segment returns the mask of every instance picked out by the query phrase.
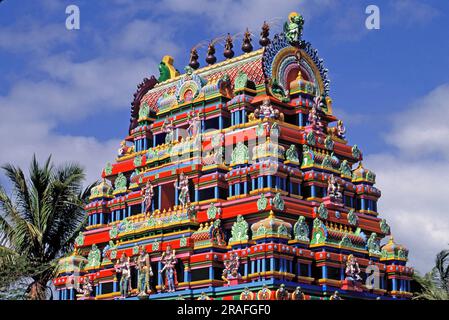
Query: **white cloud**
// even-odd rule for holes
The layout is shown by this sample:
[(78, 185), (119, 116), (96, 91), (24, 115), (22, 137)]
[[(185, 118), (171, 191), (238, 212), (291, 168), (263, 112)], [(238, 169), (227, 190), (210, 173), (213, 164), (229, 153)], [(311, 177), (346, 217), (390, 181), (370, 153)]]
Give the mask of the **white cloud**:
[(448, 203), (449, 159), (447, 151), (449, 146), (448, 138), (449, 133), (446, 129), (449, 122), (449, 85), (445, 84), (437, 88), (415, 103), (407, 110), (396, 116), (391, 134), (387, 135), (387, 139), (396, 149), (392, 152), (368, 156), (365, 162), (369, 168), (374, 170), (377, 175), (377, 185), (382, 191), (382, 196), (379, 203), (379, 211), (389, 222), (396, 240), (410, 249), (410, 264), (416, 267), (422, 273), (429, 271), (433, 266), (436, 253), (443, 249), (447, 249), (449, 242), (449, 214)]

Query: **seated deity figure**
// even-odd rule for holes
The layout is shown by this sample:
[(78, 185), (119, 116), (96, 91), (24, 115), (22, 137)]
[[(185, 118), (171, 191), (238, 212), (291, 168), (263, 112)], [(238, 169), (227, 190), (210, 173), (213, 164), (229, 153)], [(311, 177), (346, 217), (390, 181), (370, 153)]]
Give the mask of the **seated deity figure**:
[(287, 290), (285, 288), (285, 284), (281, 284), (279, 289), (276, 292), (276, 299), (279, 300), (288, 300), (289, 298), (289, 294)]
[(182, 171), (181, 173), (178, 180), (174, 183), (174, 187), (179, 190), (179, 194), (178, 199), (181, 204), (182, 208), (185, 208), (190, 202), (189, 186), (188, 182), (188, 178)]
[(132, 153), (133, 149), (133, 147), (130, 147), (126, 145), (126, 141), (124, 140), (122, 140), (120, 144), (120, 148), (118, 150), (118, 155), (119, 157), (124, 156), (128, 154)]
[(114, 267), (116, 272), (116, 273), (121, 274), (120, 282), (119, 283), (121, 296), (119, 297), (122, 299), (126, 298), (131, 290), (132, 290), (131, 285), (131, 276), (130, 263), (130, 259), (131, 258), (127, 257), (126, 253), (123, 253), (119, 261), (118, 260)]
[(351, 254), (350, 254), (347, 259), (345, 271), (346, 276), (345, 280), (356, 281), (361, 281), (362, 279), (360, 275), (360, 268), (356, 258)]
[(271, 298), (271, 290), (267, 288), (269, 287), (267, 285), (263, 285), (262, 289), (258, 291), (257, 296), (258, 300), (270, 300)]
[(154, 195), (154, 190), (152, 183), (148, 180), (144, 189), (143, 188), (144, 196), (144, 202), (145, 214), (149, 214), (151, 212), (152, 206), (152, 202)]
[(330, 300), (341, 300), (343, 299), (339, 296), (339, 292), (337, 291), (333, 292), (335, 293), (330, 297)]
[(338, 183), (334, 175), (330, 175), (328, 179), (327, 195), (332, 199), (336, 201), (341, 201), (342, 197), (341, 187)]
[(76, 291), (82, 295), (82, 297), (86, 298), (90, 297), (93, 291), (93, 281), (88, 277), (86, 277), (81, 287), (76, 289)]
[(297, 286), (295, 290), (292, 294), (292, 300), (305, 300), (305, 296), (300, 286)]
[(241, 294), (240, 295), (240, 300), (254, 300), (254, 293), (250, 291), (248, 287), (245, 287)]
[(270, 99), (266, 98), (258, 109), (255, 110), (254, 114), (256, 118), (261, 119), (267, 118), (278, 119), (280, 114), (278, 109), (273, 108), (273, 107), (270, 101)]
[(346, 129), (344, 125), (342, 120), (339, 120), (337, 123), (337, 136), (342, 139), (344, 139), (346, 138), (345, 133), (346, 133)]
[(169, 245), (168, 245), (165, 252), (162, 254), (161, 261), (164, 266), (160, 271), (162, 274), (165, 270), (165, 279), (167, 284), (168, 290), (166, 291), (171, 292), (175, 292), (175, 281), (176, 283), (175, 274), (175, 269), (176, 259), (175, 250), (171, 250), (171, 246)]
[(207, 295), (205, 292), (201, 292), (200, 296), (196, 299), (199, 300), (210, 300), (210, 297), (208, 296)]
[(168, 117), (164, 122), (161, 129), (162, 131), (162, 132), (166, 133), (165, 142), (167, 144), (173, 143), (174, 139), (174, 127), (173, 120), (168, 120)]
[(188, 117), (188, 126), (187, 130), (190, 137), (192, 137), (196, 136), (199, 132), (199, 131), (201, 124), (201, 120), (199, 114), (200, 113), (192, 112), (192, 114), (189, 114)]
[(240, 273), (238, 271), (240, 264), (239, 258), (238, 254), (234, 252), (230, 254), (230, 259), (224, 262), (225, 268), (223, 271), (222, 278), (225, 281), (229, 284), (231, 279), (237, 279), (241, 277)]
[(148, 253), (145, 250), (144, 246), (141, 246), (139, 250), (139, 255), (136, 261), (136, 266), (138, 273), (138, 288), (137, 286), (139, 296), (145, 296), (151, 290), (150, 285), (150, 280), (153, 275), (153, 271), (152, 270)]

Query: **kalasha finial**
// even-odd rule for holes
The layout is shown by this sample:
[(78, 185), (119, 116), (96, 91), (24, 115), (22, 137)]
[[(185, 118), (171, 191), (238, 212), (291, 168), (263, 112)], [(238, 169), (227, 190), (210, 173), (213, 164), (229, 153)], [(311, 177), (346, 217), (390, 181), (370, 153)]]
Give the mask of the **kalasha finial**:
[(196, 48), (192, 48), (190, 52), (190, 57), (189, 66), (193, 69), (198, 69), (200, 64), (199, 64), (198, 60), (199, 56), (197, 51)]
[(246, 32), (245, 32), (243, 40), (242, 49), (243, 52), (248, 53), (252, 51), (253, 49), (253, 47), (251, 43), (252, 39), (251, 38), (251, 34), (247, 28)]
[(217, 60), (217, 59), (214, 54), (215, 54), (216, 50), (215, 49), (214, 43), (211, 41), (209, 44), (207, 53), (206, 62), (210, 65), (214, 64)]
[(262, 27), (262, 30), (260, 34), (261, 38), (260, 36), (259, 44), (263, 47), (266, 47), (269, 43), (270, 45), (270, 39), (268, 38), (269, 34), (270, 28), (267, 22), (265, 20), (264, 23)]
[(224, 57), (228, 59), (232, 58), (234, 55), (234, 51), (232, 50), (233, 46), (233, 40), (230, 34), (228, 33), (226, 40), (224, 53)]

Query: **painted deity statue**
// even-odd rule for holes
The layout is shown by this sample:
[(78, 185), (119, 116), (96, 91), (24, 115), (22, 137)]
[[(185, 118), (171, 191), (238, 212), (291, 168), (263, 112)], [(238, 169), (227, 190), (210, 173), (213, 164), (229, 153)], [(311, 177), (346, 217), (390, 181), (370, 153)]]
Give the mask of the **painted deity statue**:
[(130, 258), (126, 256), (126, 253), (123, 253), (119, 261), (118, 260), (115, 266), (114, 266), (116, 273), (117, 273), (121, 274), (120, 283), (119, 282), (121, 298), (123, 299), (127, 297), (129, 292), (132, 288), (131, 287), (131, 277), (130, 262)]
[(179, 190), (179, 194), (178, 199), (181, 204), (182, 208), (185, 208), (190, 202), (190, 198), (188, 180), (188, 178), (182, 171), (178, 179), (174, 184), (174, 187)]
[(305, 296), (300, 286), (297, 286), (295, 290), (292, 294), (292, 300), (305, 300)]
[(240, 300), (254, 300), (254, 293), (250, 291), (248, 287), (245, 287), (241, 294), (240, 295)]
[(143, 188), (144, 194), (144, 203), (145, 213), (147, 214), (151, 212), (152, 206), (152, 202), (154, 195), (154, 191), (152, 183), (148, 180), (144, 189)]
[(164, 266), (160, 271), (162, 274), (165, 270), (165, 278), (168, 288), (167, 292), (175, 292), (175, 281), (176, 283), (175, 274), (175, 268), (176, 260), (175, 250), (171, 250), (171, 246), (169, 245), (168, 245), (165, 252), (162, 254), (161, 261), (164, 265)]
[(126, 141), (124, 140), (122, 140), (120, 144), (120, 148), (118, 150), (118, 156), (124, 156), (133, 152), (133, 147), (130, 147), (126, 145)]
[(314, 98), (314, 103), (310, 111), (309, 110), (308, 120), (313, 129), (320, 130), (322, 130), (324, 126), (323, 122), (321, 121), (321, 117), (319, 107), (321, 103), (321, 98), (322, 97), (318, 96)]
[(238, 271), (240, 264), (239, 258), (238, 254), (235, 252), (230, 254), (230, 259), (224, 262), (225, 269), (223, 270), (222, 279), (228, 283), (229, 285), (231, 279), (237, 279), (241, 277), (240, 273)]
[(330, 297), (330, 300), (342, 300), (342, 298), (340, 296), (338, 291), (333, 292), (335, 293)]
[(360, 275), (360, 268), (356, 258), (351, 254), (350, 254), (347, 259), (345, 271), (346, 276), (346, 280), (357, 281), (361, 281), (362, 279)]
[(136, 260), (136, 266), (138, 273), (138, 295), (141, 296), (147, 295), (150, 290), (150, 280), (153, 275), (153, 271), (152, 270), (148, 253), (147, 253), (142, 245), (139, 250), (139, 255)]
[(273, 107), (270, 101), (268, 98), (263, 100), (263, 102), (259, 108), (255, 113), (256, 117), (260, 119), (267, 118), (279, 118), (279, 111)]
[(285, 289), (285, 285), (283, 284), (281, 284), (279, 289), (276, 292), (276, 299), (279, 300), (288, 300), (289, 298), (289, 294), (287, 290)]
[(338, 183), (334, 175), (330, 175), (330, 176), (328, 179), (327, 195), (332, 199), (336, 201), (340, 201), (342, 200), (342, 196), (341, 187)]
[(193, 137), (197, 135), (200, 131), (199, 131), (201, 123), (201, 119), (200, 118), (199, 113), (192, 112), (192, 114), (189, 114), (188, 119), (188, 126), (187, 130), (190, 137)]
[(170, 120), (166, 119), (163, 124), (161, 130), (166, 133), (165, 142), (166, 144), (173, 143), (174, 139), (174, 127), (173, 120)]
[(258, 300), (270, 300), (271, 298), (271, 290), (267, 288), (269, 287), (267, 285), (263, 285), (262, 289), (258, 291), (257, 296)]
[(337, 134), (339, 138), (344, 139), (346, 138), (345, 133), (346, 133), (346, 129), (344, 125), (342, 120), (339, 120), (337, 123)]
[(201, 292), (200, 296), (196, 299), (199, 300), (210, 300), (210, 296), (209, 298), (205, 292)]
[(86, 298), (90, 297), (93, 291), (93, 281), (88, 277), (86, 277), (81, 287), (82, 288), (77, 288), (77, 292), (81, 294), (84, 298)]

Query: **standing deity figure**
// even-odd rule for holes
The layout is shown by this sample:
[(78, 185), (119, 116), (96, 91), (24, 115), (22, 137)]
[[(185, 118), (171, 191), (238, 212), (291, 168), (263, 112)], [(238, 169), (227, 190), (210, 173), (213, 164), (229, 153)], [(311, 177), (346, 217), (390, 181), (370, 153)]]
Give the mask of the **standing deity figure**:
[(179, 193), (178, 199), (181, 204), (182, 208), (185, 208), (190, 202), (189, 187), (188, 182), (188, 178), (182, 171), (181, 173), (178, 180), (174, 183), (174, 187), (178, 190), (180, 190)]
[(337, 123), (337, 136), (342, 139), (344, 139), (346, 138), (345, 133), (346, 133), (346, 129), (344, 125), (342, 120), (339, 120)]
[(305, 296), (300, 286), (297, 286), (295, 290), (292, 294), (292, 300), (305, 300)]
[(165, 142), (167, 144), (172, 143), (174, 140), (174, 127), (173, 120), (168, 120), (168, 117), (164, 122), (161, 129), (162, 129), (162, 131), (166, 133)]
[(139, 255), (136, 261), (136, 266), (138, 273), (138, 286), (137, 288), (139, 296), (145, 296), (150, 290), (150, 280), (153, 275), (153, 271), (152, 270), (148, 253), (145, 250), (144, 246), (141, 246), (139, 250)]
[(82, 288), (77, 288), (76, 291), (82, 295), (82, 297), (86, 298), (90, 297), (92, 292), (93, 292), (93, 281), (88, 277), (86, 277), (81, 287)]
[(200, 127), (201, 123), (201, 119), (200, 118), (199, 113), (193, 112), (192, 111), (193, 115), (191, 114), (188, 115), (188, 126), (187, 130), (190, 137), (192, 137), (196, 136), (199, 132)]
[(127, 297), (130, 290), (132, 290), (131, 285), (131, 277), (130, 262), (130, 258), (126, 256), (126, 253), (123, 253), (119, 261), (118, 260), (115, 266), (114, 266), (116, 273), (122, 274), (121, 275), (120, 282), (119, 282), (121, 298), (123, 299)]
[(154, 192), (152, 183), (148, 180), (144, 189), (143, 188), (144, 194), (144, 200), (145, 214), (147, 214), (151, 212), (152, 206), (152, 200), (154, 196)]
[(362, 279), (360, 275), (360, 268), (356, 258), (351, 254), (350, 254), (347, 259), (346, 268), (345, 267), (346, 280), (357, 281), (361, 281)]
[(337, 201), (341, 201), (342, 199), (342, 193), (340, 183), (339, 185), (335, 177), (336, 176), (331, 175), (330, 176), (328, 180), (327, 195), (332, 199)]
[(223, 270), (222, 279), (228, 283), (229, 285), (231, 279), (237, 279), (241, 277), (240, 273), (238, 271), (240, 264), (239, 258), (238, 254), (235, 252), (230, 254), (230, 259), (224, 262), (225, 269)]
[(289, 298), (289, 294), (287, 290), (285, 288), (285, 284), (281, 284), (279, 289), (276, 292), (276, 299), (279, 300), (288, 300)]
[(320, 112), (321, 96), (316, 96), (314, 99), (314, 104), (313, 104), (311, 109), (309, 112), (308, 118), (309, 122), (313, 129), (320, 130), (322, 130), (324, 126), (323, 122), (321, 120)]
[(162, 254), (161, 261), (164, 265), (164, 266), (160, 271), (162, 274), (165, 270), (165, 278), (167, 285), (168, 288), (168, 292), (175, 292), (175, 267), (176, 261), (175, 250), (171, 250), (171, 247), (172, 246), (168, 245), (165, 252)]

